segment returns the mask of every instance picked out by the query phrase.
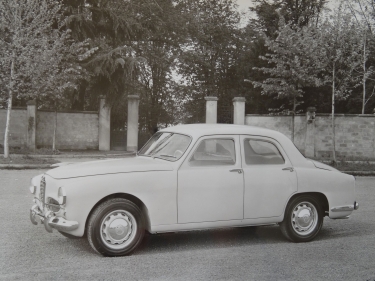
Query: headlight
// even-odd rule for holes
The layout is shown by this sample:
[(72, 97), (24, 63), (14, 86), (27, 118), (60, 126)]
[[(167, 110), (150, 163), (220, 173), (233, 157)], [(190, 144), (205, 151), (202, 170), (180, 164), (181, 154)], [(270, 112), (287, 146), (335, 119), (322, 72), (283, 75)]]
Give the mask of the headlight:
[(41, 178), (43, 175), (41, 174), (36, 176), (31, 179), (31, 183), (29, 189), (32, 194), (35, 194), (36, 192), (37, 186), (39, 186), (41, 179)]
[(60, 205), (65, 205), (66, 203), (66, 193), (64, 189), (62, 188), (64, 187), (60, 187), (58, 190), (58, 200)]

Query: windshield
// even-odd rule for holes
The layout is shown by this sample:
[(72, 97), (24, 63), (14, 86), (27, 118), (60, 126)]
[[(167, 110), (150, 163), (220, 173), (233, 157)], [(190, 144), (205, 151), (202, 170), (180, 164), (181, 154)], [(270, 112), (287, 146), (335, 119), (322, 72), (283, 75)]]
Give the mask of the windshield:
[(159, 132), (154, 134), (144, 147), (139, 151), (138, 155), (154, 157), (155, 158), (160, 158), (171, 161), (176, 161), (181, 158), (184, 153), (188, 147), (191, 141), (191, 138), (185, 135), (178, 134), (172, 133), (165, 133)]

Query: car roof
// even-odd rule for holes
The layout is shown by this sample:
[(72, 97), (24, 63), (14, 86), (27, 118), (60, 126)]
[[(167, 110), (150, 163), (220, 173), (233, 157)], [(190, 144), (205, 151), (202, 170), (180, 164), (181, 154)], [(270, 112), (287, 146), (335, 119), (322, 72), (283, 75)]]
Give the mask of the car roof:
[(209, 124), (203, 123), (201, 124), (191, 124), (179, 125), (162, 129), (160, 132), (165, 132), (178, 133), (188, 135), (192, 137), (194, 141), (198, 139), (202, 136), (213, 135), (249, 135), (267, 137), (274, 139), (281, 145), (287, 154), (289, 159), (294, 166), (305, 166), (309, 163), (305, 157), (301, 153), (290, 139), (283, 134), (277, 131), (259, 127), (245, 125), (223, 124)]
[(162, 129), (161, 132), (171, 132), (185, 134), (189, 135), (195, 138), (205, 135), (213, 135), (220, 134), (218, 135), (232, 134), (237, 135), (242, 134), (257, 135), (269, 137), (277, 139), (283, 136), (280, 132), (260, 127), (250, 126), (244, 125), (222, 124), (207, 124), (193, 124), (179, 125)]

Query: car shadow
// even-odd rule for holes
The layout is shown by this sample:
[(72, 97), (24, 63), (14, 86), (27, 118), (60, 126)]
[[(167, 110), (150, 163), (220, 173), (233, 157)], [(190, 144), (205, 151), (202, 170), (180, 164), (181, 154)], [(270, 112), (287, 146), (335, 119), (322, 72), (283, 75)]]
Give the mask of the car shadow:
[(246, 245), (253, 245), (266, 243), (273, 244), (284, 243), (286, 241), (277, 225), (271, 226), (258, 226), (220, 229), (182, 232), (155, 234), (156, 235), (147, 234), (141, 245), (134, 254), (139, 255), (157, 253), (179, 251), (177, 252), (196, 250), (217, 248), (240, 247)]
[[(269, 226), (257, 226), (233, 228), (228, 228), (207, 230), (178, 232), (155, 234), (146, 234), (141, 244), (132, 255), (144, 255), (186, 251), (192, 251), (196, 250), (226, 248), (248, 246), (290, 243), (281, 233), (279, 226), (275, 225)], [(373, 234), (374, 229), (373, 225), (357, 221), (352, 223), (329, 223), (323, 226), (319, 234), (314, 240), (316, 242), (323, 242), (351, 237), (359, 237)], [(95, 253), (86, 239), (69, 239), (62, 236), (58, 239), (63, 246), (68, 240), (72, 247), (76, 248), (81, 253)]]

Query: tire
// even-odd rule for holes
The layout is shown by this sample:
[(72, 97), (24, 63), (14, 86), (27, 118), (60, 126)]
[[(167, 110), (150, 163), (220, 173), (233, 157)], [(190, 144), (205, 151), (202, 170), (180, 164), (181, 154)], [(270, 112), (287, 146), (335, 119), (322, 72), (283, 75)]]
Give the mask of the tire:
[(81, 239), (84, 237), (78, 237), (62, 231), (57, 231), (65, 237), (71, 239)]
[(291, 241), (296, 242), (306, 242), (310, 241), (315, 238), (321, 229), (323, 222), (323, 210), (318, 200), (314, 197), (307, 195), (302, 195), (295, 198), (288, 203), (285, 213), (284, 220), (280, 224), (281, 231), (285, 237)]
[(134, 251), (140, 244), (144, 236), (144, 221), (142, 212), (136, 204), (128, 200), (121, 198), (114, 198), (106, 201), (97, 206), (91, 215), (88, 222), (87, 229), (87, 234), (88, 240), (92, 248), (97, 252), (105, 256), (119, 256), (128, 255)]

